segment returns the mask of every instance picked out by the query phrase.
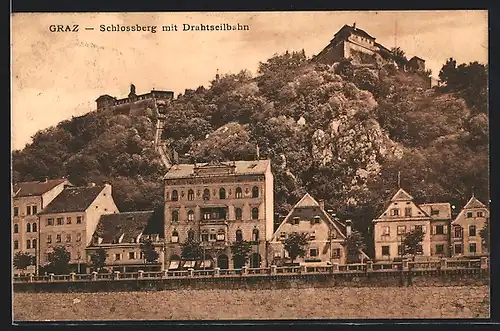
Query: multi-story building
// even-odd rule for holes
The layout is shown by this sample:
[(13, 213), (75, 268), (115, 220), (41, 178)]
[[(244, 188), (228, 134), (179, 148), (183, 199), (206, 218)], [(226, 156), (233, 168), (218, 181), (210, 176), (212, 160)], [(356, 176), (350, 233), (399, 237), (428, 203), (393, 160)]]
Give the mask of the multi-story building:
[[(38, 254), (40, 227), (38, 220), (38, 212), (44, 208), (57, 196), (61, 193), (66, 186), (70, 185), (69, 181), (65, 179), (55, 179), (51, 180), (47, 179), (42, 181), (21, 182), (13, 185), (12, 213), (13, 249), (13, 253), (21, 252), (25, 252), (33, 256), (35, 264), (29, 268), (28, 272), (34, 272), (38, 263)], [(21, 271), (14, 268), (14, 273), (18, 273)]]
[[(329, 262), (341, 264), (346, 264), (345, 239), (351, 234), (351, 227), (350, 220), (343, 224), (338, 218), (328, 214), (325, 210), (323, 201), (316, 201), (313, 197), (306, 193), (296, 204), (282, 222), (274, 234), (269, 244), (268, 259), (271, 263), (279, 266), (289, 261), (289, 254), (284, 248), (283, 243), (290, 234), (295, 233), (307, 233), (308, 244), (305, 248), (306, 252), (304, 257), (299, 257), (293, 262)], [(360, 251), (361, 260), (368, 258), (364, 252)]]
[(452, 222), (451, 241), (453, 252), (453, 256), (476, 256), (486, 254), (488, 254), (488, 249), (484, 246), (481, 234), (482, 229), (489, 223), (489, 210), (487, 206), (481, 202), (474, 196), (472, 196), (467, 203)]
[(90, 242), (101, 215), (108, 214), (117, 213), (118, 209), (115, 204), (112, 195), (112, 190), (111, 185), (107, 184), (99, 186), (92, 184), (88, 186), (84, 187), (70, 187), (66, 188), (49, 204), (39, 213), (40, 223), (40, 259), (41, 265), (48, 264), (48, 256), (56, 246), (64, 246), (70, 254), (70, 264), (78, 266), (79, 272), (84, 272), (85, 268), (85, 249)]
[[(93, 236), (90, 245), (86, 248), (88, 266), (91, 267), (91, 257), (98, 249), (105, 249), (106, 255), (105, 268), (115, 270), (122, 272), (132, 272), (141, 269), (145, 271), (148, 270), (159, 269), (163, 259), (163, 209), (160, 211), (144, 211), (126, 212), (102, 215)], [(145, 239), (150, 239), (154, 245), (159, 255), (158, 262), (152, 265), (146, 262), (141, 249), (141, 242)]]
[(430, 256), (447, 257), (451, 256), (451, 252), (449, 248), (450, 238), (451, 209), (450, 203), (429, 203), (425, 204), (420, 204), (419, 207), (431, 218), (430, 225)]
[[(271, 239), (273, 232), (273, 179), (270, 160), (217, 162), (198, 164), (180, 164), (172, 166), (164, 178), (165, 184), (165, 206), (164, 210), (166, 258), (170, 269), (177, 268), (181, 259), (181, 244), (190, 238), (201, 241), (205, 257), (202, 262), (203, 267), (217, 267), (224, 269), (241, 267), (243, 262), (233, 258), (230, 247), (234, 241), (243, 240), (251, 242), (252, 250), (249, 263), (252, 268), (266, 265), (266, 241)], [(212, 266), (207, 265), (211, 260)]]

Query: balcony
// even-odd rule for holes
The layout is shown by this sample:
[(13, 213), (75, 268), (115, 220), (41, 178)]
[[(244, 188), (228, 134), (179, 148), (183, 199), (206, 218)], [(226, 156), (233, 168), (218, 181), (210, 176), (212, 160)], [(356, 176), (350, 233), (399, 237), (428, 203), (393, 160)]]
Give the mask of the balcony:
[(226, 225), (228, 224), (226, 219), (222, 219), (220, 218), (218, 219), (204, 219), (200, 220), (200, 226), (217, 225)]

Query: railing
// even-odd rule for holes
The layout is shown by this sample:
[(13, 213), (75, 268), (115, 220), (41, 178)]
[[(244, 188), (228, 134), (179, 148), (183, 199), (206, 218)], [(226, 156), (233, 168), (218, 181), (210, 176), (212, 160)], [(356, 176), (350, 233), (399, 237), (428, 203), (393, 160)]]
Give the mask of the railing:
[(279, 267), (274, 265), (270, 267), (262, 268), (220, 269), (219, 268), (203, 270), (186, 270), (146, 272), (142, 271), (121, 273), (117, 272), (113, 273), (72, 274), (68, 275), (56, 275), (52, 274), (40, 276), (26, 275), (14, 277), (14, 283), (27, 283), (31, 282), (40, 283), (52, 282), (105, 281), (118, 280), (147, 279), (154, 280), (158, 279), (171, 278), (242, 277), (256, 275), (277, 275), (312, 274), (355, 273), (362, 274), (370, 272), (389, 272), (397, 270), (409, 271), (434, 270), (457, 270), (486, 269), (490, 266), (488, 259), (484, 257), (480, 259), (469, 259), (463, 260), (447, 259), (443, 259), (435, 261), (409, 261), (405, 260), (402, 262), (374, 262), (341, 265), (335, 264), (328, 266), (293, 266)]

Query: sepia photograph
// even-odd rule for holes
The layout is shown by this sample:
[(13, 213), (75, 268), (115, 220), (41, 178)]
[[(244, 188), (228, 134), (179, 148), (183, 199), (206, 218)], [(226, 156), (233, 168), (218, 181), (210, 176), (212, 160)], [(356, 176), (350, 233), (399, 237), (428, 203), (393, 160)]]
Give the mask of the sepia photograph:
[(179, 12), (11, 13), (11, 254), (13, 323), (87, 321), (209, 321), (397, 319), (411, 320), (490, 319), (490, 217), (488, 79), (488, 10), (410, 11)]

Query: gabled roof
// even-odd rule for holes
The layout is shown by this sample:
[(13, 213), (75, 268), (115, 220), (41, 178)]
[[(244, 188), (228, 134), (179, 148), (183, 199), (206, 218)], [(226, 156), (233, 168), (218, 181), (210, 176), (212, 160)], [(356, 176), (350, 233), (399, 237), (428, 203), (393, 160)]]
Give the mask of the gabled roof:
[(21, 182), (13, 185), (14, 198), (22, 197), (35, 196), (40, 196), (54, 188), (59, 185), (66, 182), (67, 184), (71, 184), (65, 179), (51, 179), (53, 180), (39, 181)]
[(350, 25), (345, 25), (334, 35), (336, 36), (340, 33), (345, 31), (370, 39), (375, 40), (376, 38), (370, 35), (366, 32), (364, 30), (357, 28), (359, 27), (348, 26)]
[(401, 187), (391, 199), (390, 201), (402, 201), (413, 200), (413, 197), (404, 190)]
[(47, 207), (42, 210), (39, 214), (51, 214), (55, 213), (78, 212), (82, 212), (86, 210), (103, 190), (106, 186), (102, 185), (101, 186), (85, 187), (70, 187), (65, 189), (55, 198), (51, 201)]
[(464, 209), (485, 208), (487, 208), (486, 205), (481, 202), (474, 196), (472, 196), (467, 203), (463, 208)]
[(234, 175), (241, 175), (264, 174), (268, 169), (270, 165), (270, 160), (256, 160), (254, 161), (243, 161), (225, 162), (221, 162), (212, 165), (209, 163), (185, 164), (180, 164), (172, 166), (164, 177), (164, 179), (189, 178), (195, 176), (195, 168), (203, 168), (208, 169), (212, 166), (216, 169), (220, 169), (223, 167), (234, 169)]
[(417, 56), (413, 56), (409, 61), (412, 61), (413, 59), (418, 60), (425, 62), (425, 60)]
[[(451, 215), (451, 207), (450, 203), (427, 203), (425, 204), (420, 204), (419, 207), (428, 215), (433, 219), (438, 220), (450, 220), (452, 216)], [(437, 210), (437, 213), (433, 213), (433, 211), (436, 212)]]
[(95, 101), (97, 102), (98, 100), (105, 99), (112, 99), (116, 100), (116, 98), (106, 94), (104, 95), (102, 95), (98, 97)]
[(157, 230), (154, 225), (150, 224), (159, 220), (153, 216), (155, 215), (154, 211), (137, 211), (133, 212), (126, 212), (103, 215), (100, 217), (98, 225), (93, 235), (103, 239), (101, 244), (109, 244), (118, 243), (119, 238), (122, 238), (121, 243), (129, 243), (133, 242), (133, 239), (137, 239), (140, 234), (159, 234), (163, 231), (154, 231), (148, 233), (147, 229), (152, 229)]
[(318, 202), (311, 196), (307, 192), (294, 206), (280, 224), (277, 229), (274, 233), (272, 239), (276, 240), (277, 237), (284, 224), (288, 222), (293, 213), (295, 209), (302, 208), (319, 208), (318, 214), (320, 214), (335, 228), (342, 238), (346, 238), (345, 225), (340, 222), (340, 221), (332, 219), (320, 206)]

